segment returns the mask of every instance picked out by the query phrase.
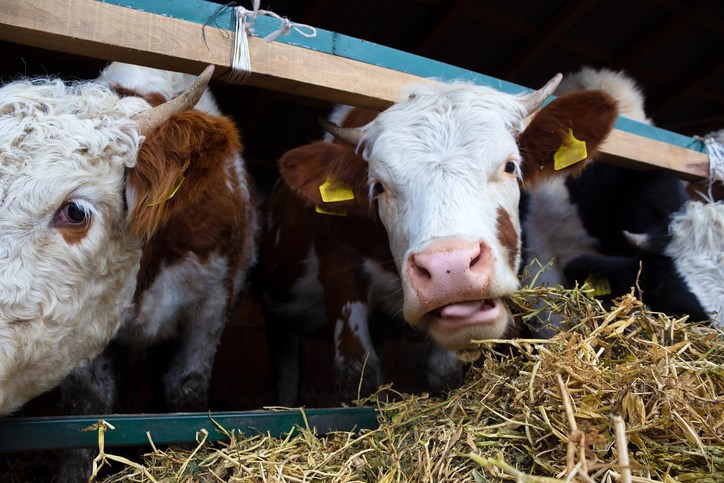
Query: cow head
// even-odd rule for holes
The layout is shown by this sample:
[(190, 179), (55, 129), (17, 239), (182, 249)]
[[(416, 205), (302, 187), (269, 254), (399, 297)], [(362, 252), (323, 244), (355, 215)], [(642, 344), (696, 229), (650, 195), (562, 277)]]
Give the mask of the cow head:
[[(524, 131), (523, 120), (540, 106), (561, 79), (558, 75), (541, 90), (525, 95), (509, 95), (489, 88), (462, 84), (442, 84), (411, 87), (402, 100), (365, 125), (355, 129), (329, 127), (335, 136), (349, 144), (317, 143), (290, 151), (280, 160), (280, 171), (288, 186), (310, 204), (328, 210), (368, 216), (374, 206), (386, 229), (391, 250), (402, 281), (404, 318), (412, 325), (425, 328), (437, 342), (450, 349), (466, 348), (471, 339), (499, 338), (506, 333), (511, 317), (501, 299), (517, 289), (521, 256), (521, 232), (518, 209), (521, 186), (554, 175), (553, 154), (569, 140), (570, 132), (587, 143), (589, 155), (609, 133), (617, 114), (614, 100), (600, 92), (577, 93), (559, 98), (538, 112)], [(331, 179), (351, 187), (355, 199), (329, 204), (320, 197), (319, 186)], [(359, 157), (348, 145), (358, 145)]]
[(185, 205), (204, 178), (204, 171), (216, 160), (240, 148), (233, 124), (226, 120), (191, 110), (212, 75), (208, 69), (186, 93), (153, 109), (139, 97), (121, 97), (103, 83), (94, 81), (67, 85), (59, 80), (31, 80), (14, 82), (0, 88), (0, 414), (8, 412), (60, 382), (71, 369), (98, 355), (119, 327), (123, 310), (133, 295), (143, 242)]

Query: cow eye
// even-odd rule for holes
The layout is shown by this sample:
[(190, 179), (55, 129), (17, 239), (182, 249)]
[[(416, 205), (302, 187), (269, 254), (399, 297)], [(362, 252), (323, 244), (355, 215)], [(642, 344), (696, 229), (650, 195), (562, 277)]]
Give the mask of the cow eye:
[(373, 191), (375, 196), (379, 196), (383, 194), (385, 192), (385, 188), (384, 187), (380, 182), (376, 182), (373, 186)]
[(516, 166), (515, 162), (511, 161), (507, 161), (504, 169), (506, 173), (513, 174), (516, 172)]
[(78, 203), (74, 201), (69, 201), (63, 205), (56, 215), (55, 217), (54, 224), (61, 227), (76, 226), (84, 224), (88, 222), (90, 218), (90, 214)]

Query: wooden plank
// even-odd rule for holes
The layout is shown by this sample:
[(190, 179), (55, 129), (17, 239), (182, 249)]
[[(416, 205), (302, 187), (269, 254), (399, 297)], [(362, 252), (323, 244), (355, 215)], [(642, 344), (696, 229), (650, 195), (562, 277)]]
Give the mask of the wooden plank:
[(703, 153), (653, 139), (647, 139), (635, 134), (618, 129), (614, 129), (602, 146), (596, 160), (639, 170), (649, 170), (657, 168), (665, 168), (674, 171), (683, 179), (692, 180), (709, 177), (709, 160), (707, 155)]
[[(232, 43), (228, 32), (211, 25), (205, 29), (208, 48), (201, 35), (201, 25), (209, 20), (218, 5), (196, 0), (170, 2), (158, 0), (122, 0), (129, 8), (118, 5), (120, 0), (72, 0), (66, 3), (47, 0), (5, 0), (0, 13), (0, 38), (8, 41), (97, 58), (122, 61), (196, 74), (207, 64), (217, 65), (217, 76), (228, 71)], [(508, 93), (525, 92), (529, 89), (487, 76), (328, 31), (318, 30), (318, 36), (310, 40), (294, 32), (269, 44), (256, 37), (249, 38), (252, 71), (247, 84), (330, 101), (381, 109), (394, 102), (402, 85), (432, 77), (443, 80), (459, 79), (490, 86)], [(689, 177), (708, 176), (708, 160), (702, 143), (687, 137), (621, 118), (604, 151), (604, 160), (639, 168), (643, 165), (661, 166)], [(255, 25), (256, 35), (262, 37), (279, 27), (274, 19), (259, 17)], [(218, 16), (216, 24), (225, 29), (231, 27), (231, 12), (227, 10)], [(666, 145), (682, 148), (670, 149)]]
[[(198, 73), (208, 64), (217, 65), (217, 75), (222, 75), (229, 70), (232, 43), (229, 38), (222, 35), (213, 27), (207, 28), (207, 47), (202, 38), (200, 24), (90, 0), (73, 0), (69, 2), (6, 0), (0, 12), (0, 39), (42, 48), (103, 59), (114, 60), (185, 72)], [(248, 84), (336, 102), (344, 102), (383, 109), (395, 100), (400, 86), (416, 80), (415, 76), (277, 42), (269, 44), (257, 38), (250, 38), (251, 63), (254, 71), (248, 80)]]

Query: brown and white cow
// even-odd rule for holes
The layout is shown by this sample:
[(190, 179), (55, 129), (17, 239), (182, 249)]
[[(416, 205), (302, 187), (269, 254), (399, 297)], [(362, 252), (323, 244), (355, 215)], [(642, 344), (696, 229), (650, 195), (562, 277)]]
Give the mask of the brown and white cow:
[[(561, 80), (558, 75), (543, 88), (531, 94), (511, 95), (489, 88), (460, 83), (410, 86), (400, 101), (376, 117), (370, 113), (359, 128), (329, 126), (338, 141), (313, 143), (287, 152), (278, 164), (283, 180), (267, 204), (261, 250), (260, 273), (271, 324), (279, 327), (275, 334), (292, 334), (284, 344), (276, 338), (281, 367), (279, 384), (281, 404), (294, 404), (296, 395), (295, 360), (300, 328), (327, 323), (333, 328), (337, 369), (342, 397), (355, 396), (364, 366), (363, 393), (374, 390), (380, 380), (381, 367), (370, 338), (367, 318), (373, 308), (402, 316), (411, 326), (425, 330), (445, 351), (467, 349), (473, 339), (492, 339), (515, 335), (516, 329), (503, 299), (517, 289), (521, 254), (521, 234), (518, 207), (522, 184), (533, 184), (550, 176), (577, 170), (575, 166), (556, 172), (553, 165), (553, 154), (569, 142), (569, 130), (593, 152), (611, 130), (617, 112), (614, 100), (600, 92), (577, 93), (562, 97), (545, 106), (523, 130), (523, 120), (538, 109)], [(430, 363), (434, 377), (445, 374), (451, 359), (449, 354)], [(363, 110), (354, 115), (365, 117)]]
[(67, 85), (58, 79), (32, 79), (13, 82), (0, 88), (0, 414), (11, 412), (31, 398), (56, 386), (72, 371), (66, 394), (80, 405), (76, 412), (104, 409), (113, 402), (113, 377), (103, 357), (98, 357), (114, 336), (137, 347), (179, 335), (182, 345), (165, 378), (166, 395), (172, 409), (204, 408), (213, 357), (228, 313), (242, 287), (247, 269), (255, 258), (255, 207), (241, 156), (241, 145), (235, 125), (227, 118), (191, 109), (203, 95), (202, 106), (209, 106), (205, 88), (213, 71), (209, 69), (199, 78), (118, 64), (112, 64), (99, 79)]

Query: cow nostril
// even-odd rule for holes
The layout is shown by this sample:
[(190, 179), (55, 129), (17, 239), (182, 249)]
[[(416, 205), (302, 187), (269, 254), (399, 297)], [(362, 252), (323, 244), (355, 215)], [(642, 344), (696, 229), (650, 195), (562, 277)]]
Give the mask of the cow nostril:
[(427, 280), (431, 280), (432, 276), (430, 272), (426, 269), (418, 265), (414, 265), (416, 271), (418, 275), (422, 278), (426, 278)]
[[(477, 251), (471, 259), (469, 265), (468, 269), (476, 271), (484, 270), (487, 263), (488, 255), (488, 251), (485, 245), (482, 243), (478, 246)], [(473, 255), (473, 253), (470, 254)]]
[(422, 266), (418, 264), (416, 258), (413, 256), (410, 261), (412, 267), (413, 273), (416, 277), (425, 279), (430, 280), (432, 279), (432, 275), (430, 271)]

